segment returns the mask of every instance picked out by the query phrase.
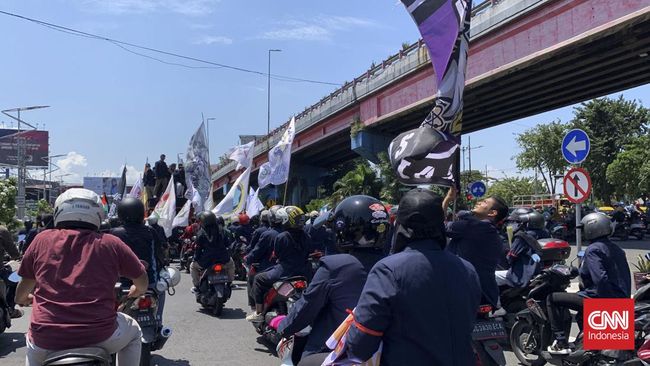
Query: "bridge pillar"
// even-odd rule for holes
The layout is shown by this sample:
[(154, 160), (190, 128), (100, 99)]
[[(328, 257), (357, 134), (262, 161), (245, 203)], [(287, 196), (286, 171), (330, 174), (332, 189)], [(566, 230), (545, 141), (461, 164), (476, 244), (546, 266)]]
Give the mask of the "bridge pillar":
[[(296, 205), (302, 207), (314, 198), (317, 198), (317, 191), (319, 186), (322, 185), (323, 179), (325, 177), (329, 174), (328, 170), (320, 167), (304, 164), (296, 164), (292, 163), (291, 168), (291, 172), (288, 183), (287, 196), (286, 204)], [(285, 192), (279, 192), (281, 197)], [(279, 187), (284, 191), (284, 186)]]
[(378, 152), (387, 152), (388, 147), (393, 138), (393, 137), (378, 133), (373, 131), (364, 130), (357, 133), (355, 136), (351, 136), (351, 150), (352, 150), (364, 158), (374, 163), (379, 163)]

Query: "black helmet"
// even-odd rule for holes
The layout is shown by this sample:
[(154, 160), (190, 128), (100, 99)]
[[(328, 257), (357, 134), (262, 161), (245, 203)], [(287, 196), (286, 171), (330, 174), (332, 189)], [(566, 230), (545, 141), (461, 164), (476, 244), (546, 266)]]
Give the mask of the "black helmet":
[(118, 203), (117, 212), (118, 216), (122, 222), (127, 223), (142, 223), (144, 219), (144, 214), (145, 212), (144, 205), (141, 200), (133, 197), (127, 197)]
[(217, 226), (217, 217), (213, 212), (209, 211), (203, 211), (198, 215), (198, 219), (200, 222), (202, 227), (204, 227)]
[(445, 228), (444, 224), (445, 216), (442, 206), (442, 198), (429, 190), (420, 188), (416, 188), (406, 193), (400, 201), (397, 212), (396, 217), (398, 241), (400, 245), (406, 244), (413, 241), (425, 239), (432, 239), (438, 242), (441, 246), (445, 247), (446, 241)]
[(337, 238), (337, 244), (341, 249), (346, 250), (355, 247), (383, 248), (386, 240), (386, 232), (388, 229), (388, 214), (383, 204), (377, 199), (369, 196), (361, 195), (356, 195), (347, 198), (340, 202), (334, 211), (332, 217)]
[(545, 220), (542, 214), (536, 211), (521, 208), (516, 210), (510, 215), (509, 220), (514, 221), (525, 224), (528, 229), (544, 229), (545, 225)]

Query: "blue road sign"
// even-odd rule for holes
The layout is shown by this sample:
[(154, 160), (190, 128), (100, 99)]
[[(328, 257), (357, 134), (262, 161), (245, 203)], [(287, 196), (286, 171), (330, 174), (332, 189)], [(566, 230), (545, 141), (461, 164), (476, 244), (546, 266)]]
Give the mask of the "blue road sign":
[(476, 181), (471, 184), (471, 186), (470, 191), (473, 196), (478, 198), (484, 196), (486, 192), (486, 187), (484, 183), (480, 181)]
[(578, 164), (584, 161), (588, 155), (590, 150), (590, 141), (588, 136), (582, 129), (573, 129), (564, 136), (562, 144), (562, 153), (565, 160), (572, 164)]

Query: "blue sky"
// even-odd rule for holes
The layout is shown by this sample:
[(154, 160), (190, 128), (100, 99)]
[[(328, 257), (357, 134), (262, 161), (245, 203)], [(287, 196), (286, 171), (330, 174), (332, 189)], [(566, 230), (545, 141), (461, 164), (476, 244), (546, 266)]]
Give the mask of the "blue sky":
[[(137, 175), (146, 159), (154, 162), (160, 153), (166, 153), (169, 161), (175, 162), (177, 153), (185, 153), (189, 139), (201, 120), (201, 113), (217, 119), (209, 123), (213, 160), (239, 141), (239, 134), (260, 134), (266, 131), (266, 77), (223, 69), (193, 69), (168, 65), (129, 53), (110, 43), (73, 36), (17, 19), (0, 16), (0, 34), (4, 35), (0, 62), (0, 109), (42, 104), (52, 108), (26, 113), (22, 117), (50, 131), (51, 154), (69, 154), (59, 160), (68, 181), (79, 183), (84, 175), (116, 175), (125, 161), (131, 168), (131, 180)], [(337, 83), (342, 83), (363, 73), (373, 61), (378, 62), (397, 51), (403, 42), (414, 42), (420, 35), (403, 6), (396, 0), (264, 1), (200, 0), (4, 0), (0, 6), (2, 10), (121, 40), (229, 65), (266, 72), (268, 48), (280, 48), (282, 52), (273, 54), (273, 74)], [(487, 168), (492, 176), (517, 175), (511, 156), (517, 152), (513, 134), (537, 123), (571, 118), (571, 107), (472, 134), (472, 145), (484, 147), (473, 151), (473, 167)], [(332, 91), (334, 86), (273, 80), (272, 86), (271, 128), (276, 127)], [(649, 101), (650, 87), (646, 86), (623, 92), (626, 97)], [(188, 61), (164, 57), (168, 61), (197, 66)], [(3, 116), (0, 120), (10, 126), (10, 120)]]

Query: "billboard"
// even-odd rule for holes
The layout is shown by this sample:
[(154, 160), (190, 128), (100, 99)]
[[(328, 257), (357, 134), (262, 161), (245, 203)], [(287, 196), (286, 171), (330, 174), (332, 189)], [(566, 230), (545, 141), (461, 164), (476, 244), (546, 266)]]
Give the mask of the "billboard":
[(111, 196), (118, 193), (118, 187), (120, 179), (119, 177), (83, 177), (83, 188), (88, 189), (100, 195), (104, 194), (105, 192), (107, 196)]
[(17, 139), (19, 136), (25, 140), (25, 161), (27, 167), (39, 167), (43, 168), (48, 166), (47, 158), (49, 153), (49, 138), (48, 131), (34, 130), (23, 130), (19, 135), (17, 129), (0, 129), (0, 165), (17, 165)]

